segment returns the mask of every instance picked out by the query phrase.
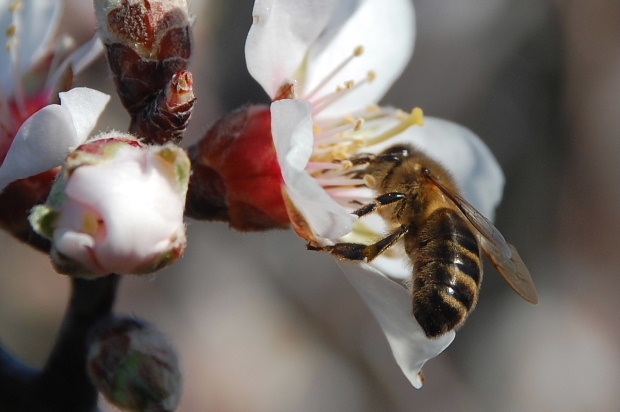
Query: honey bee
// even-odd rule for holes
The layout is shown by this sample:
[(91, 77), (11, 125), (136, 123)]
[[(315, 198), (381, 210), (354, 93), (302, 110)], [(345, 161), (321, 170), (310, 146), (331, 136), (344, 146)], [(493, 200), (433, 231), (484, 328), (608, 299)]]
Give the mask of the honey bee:
[(462, 325), (477, 303), (483, 272), (481, 256), (482, 251), (512, 289), (528, 302), (538, 304), (537, 292), (530, 274), (514, 246), (508, 243), (494, 225), (462, 197), (454, 180), (443, 166), (410, 145), (395, 145), (376, 155), (362, 154), (349, 159), (353, 167), (367, 165), (360, 171), (354, 172), (356, 177), (362, 177), (368, 186), (376, 191), (377, 195), (373, 202), (362, 206), (353, 213), (361, 217), (376, 210), (393, 229), (390, 234), (370, 245), (354, 243), (338, 243), (328, 246), (307, 245), (310, 250), (326, 251), (341, 259), (370, 262), (402, 238), (405, 250), (413, 265), (412, 294), (413, 314), (427, 336), (431, 338), (437, 337)]

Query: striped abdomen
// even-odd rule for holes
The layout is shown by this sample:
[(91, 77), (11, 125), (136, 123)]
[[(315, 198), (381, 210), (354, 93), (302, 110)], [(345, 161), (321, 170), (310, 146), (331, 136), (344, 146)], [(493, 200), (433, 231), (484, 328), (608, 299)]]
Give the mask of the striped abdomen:
[(482, 275), (482, 266), (478, 241), (463, 217), (453, 209), (441, 208), (433, 212), (416, 233), (408, 233), (406, 242), (414, 267), (413, 292), (413, 314), (428, 337), (437, 337), (453, 329), (462, 323), (476, 304)]

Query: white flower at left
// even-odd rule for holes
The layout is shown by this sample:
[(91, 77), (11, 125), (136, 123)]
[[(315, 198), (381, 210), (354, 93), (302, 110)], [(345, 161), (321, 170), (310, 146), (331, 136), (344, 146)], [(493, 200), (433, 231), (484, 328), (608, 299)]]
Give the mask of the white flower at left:
[(82, 277), (99, 277), (110, 273), (127, 274), (151, 273), (175, 261), (183, 252), (186, 244), (185, 227), (183, 219), (185, 200), (189, 179), (190, 162), (184, 150), (174, 145), (146, 146), (130, 135), (117, 132), (111, 132), (94, 137), (69, 155), (45, 205), (36, 206), (31, 212), (30, 221), (35, 230), (52, 241), (51, 257), (56, 269), (61, 273)]
[(61, 104), (51, 104), (44, 107), (28, 118), (20, 127), (0, 167), (0, 192), (13, 181), (29, 177), (61, 165), (69, 152), (84, 142), (95, 127), (97, 121), (109, 100), (109, 95), (89, 88), (74, 88), (67, 92), (59, 93)]
[(89, 42), (75, 49), (75, 42), (67, 36), (55, 36), (61, 18), (64, 2), (60, 0), (46, 0), (28, 1), (0, 0), (0, 31), (6, 35), (6, 44), (0, 50), (0, 193), (11, 182), (41, 173), (60, 165), (71, 149), (84, 142), (92, 130), (109, 99), (108, 95), (86, 88), (74, 89), (64, 93), (57, 92), (69, 88), (73, 77), (100, 55), (103, 49), (101, 42), (96, 36)]

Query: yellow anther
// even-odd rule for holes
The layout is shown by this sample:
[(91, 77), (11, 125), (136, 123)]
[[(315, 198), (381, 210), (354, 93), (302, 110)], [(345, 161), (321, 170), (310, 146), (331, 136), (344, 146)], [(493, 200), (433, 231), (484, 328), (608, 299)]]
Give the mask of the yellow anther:
[(15, 24), (10, 24), (12, 25), (9, 25), (5, 32), (5, 33), (7, 37), (11, 37), (15, 35), (16, 32), (16, 28)]
[(351, 169), (353, 166), (353, 164), (350, 160), (346, 159), (345, 160), (341, 160), (340, 163), (342, 167), (342, 169), (346, 171), (347, 170)]
[(381, 110), (380, 106), (376, 104), (372, 104), (372, 105), (367, 106), (365, 110), (369, 113), (377, 113), (381, 111)]
[(371, 189), (375, 189), (377, 187), (377, 183), (376, 178), (369, 174), (365, 174), (367, 175), (364, 175), (363, 180), (366, 186)]
[(412, 111), (410, 116), (412, 124), (423, 126), (424, 124), (424, 118), (423, 111), (421, 108), (417, 107), (412, 110)]
[(376, 78), (376, 72), (372, 70), (370, 70), (369, 72), (368, 70), (367, 76), (366, 78), (369, 83), (372, 83)]
[(354, 130), (354, 131), (358, 131), (364, 126), (365, 120), (362, 118), (360, 118), (355, 121)]
[(396, 111), (395, 115), (398, 120), (403, 121), (409, 116), (409, 113), (404, 111), (401, 109), (396, 109)]
[[(343, 70), (350, 61), (356, 57), (360, 56), (364, 52), (364, 48), (361, 45), (354, 48), (353, 53), (350, 55), (325, 76), (322, 81), (317, 84), (314, 88), (303, 96), (304, 100), (310, 100), (342, 70)], [(339, 85), (335, 91), (340, 91), (342, 90)]]
[(354, 85), (355, 87), (355, 82), (353, 80), (349, 80), (344, 83), (346, 89), (349, 90), (353, 89)]
[(315, 134), (322, 133), (323, 131), (321, 127), (315, 124), (313, 126), (313, 133)]
[(343, 116), (343, 121), (348, 124), (352, 124), (356, 123), (356, 119), (350, 114), (346, 114), (348, 115)]
[(352, 142), (352, 146), (356, 149), (358, 149), (366, 146), (366, 140), (362, 138), (356, 137)]
[(9, 6), (9, 10), (10, 12), (14, 12), (18, 11), (21, 7), (22, 6), (22, 2), (20, 1), (15, 1)]

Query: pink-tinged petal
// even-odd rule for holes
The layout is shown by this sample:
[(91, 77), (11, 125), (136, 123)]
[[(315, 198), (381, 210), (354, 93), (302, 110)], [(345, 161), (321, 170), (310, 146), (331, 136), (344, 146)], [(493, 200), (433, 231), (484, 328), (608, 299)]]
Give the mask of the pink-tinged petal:
[(377, 75), (371, 83), (362, 85), (322, 111), (317, 117), (324, 118), (337, 117), (360, 109), (370, 104), (377, 103), (401, 74), (410, 59), (413, 52), (415, 33), (415, 16), (412, 0), (361, 0), (355, 5), (350, 1), (340, 2), (338, 7), (326, 29), (312, 47), (309, 54), (307, 70), (307, 79), (303, 92), (310, 92), (325, 79), (336, 66), (352, 53), (357, 46), (363, 46), (363, 54), (350, 62), (323, 86), (319, 95), (332, 92), (338, 87), (351, 80), (358, 82), (366, 78), (370, 70)]
[(110, 96), (96, 90), (84, 87), (78, 87), (65, 92), (58, 93), (63, 107), (64, 107), (70, 112), (76, 132), (76, 141), (68, 145), (74, 147), (84, 142), (94, 129), (99, 118), (110, 99)]
[(326, 26), (336, 2), (332, 0), (305, 1), (275, 0), (257, 0), (254, 5), (253, 14), (253, 23), (248, 34), (245, 49), (247, 65), (249, 72), (261, 85), (270, 97), (274, 97), (278, 89), (286, 79), (291, 79), (301, 64), (308, 50), (309, 45), (316, 39)]
[(45, 107), (34, 114), (23, 123), (15, 137), (0, 168), (0, 190), (13, 181), (35, 175), (61, 165), (69, 152), (74, 148), (85, 141), (107, 103), (109, 96), (97, 91), (86, 88), (76, 88), (64, 93), (60, 93), (61, 105), (52, 104)]
[[(92, 257), (79, 262), (93, 271), (93, 261), (102, 267), (94, 272), (111, 273), (133, 273), (142, 266), (172, 248), (176, 243), (185, 239), (183, 219), (184, 193), (179, 193), (174, 183), (169, 181), (175, 177), (168, 169), (172, 166), (159, 157), (142, 149), (126, 145), (115, 154), (115, 159), (105, 163), (78, 167), (72, 174), (65, 189), (67, 200), (58, 223), (59, 228), (69, 227), (76, 231), (84, 231), (83, 227), (74, 227), (75, 215), (80, 216), (69, 206), (78, 204), (83, 210), (82, 215), (90, 211), (96, 211), (96, 215), (101, 218), (102, 226), (94, 247)], [(75, 259), (84, 255), (83, 251), (71, 249), (63, 249), (63, 244), (54, 244), (58, 251)]]
[(398, 284), (388, 279), (366, 264), (356, 264), (348, 262), (340, 261), (338, 263), (348, 280), (353, 285), (373, 314), (384, 332), (396, 361), (413, 386), (419, 388), (423, 385), (419, 373), (426, 362), (440, 354), (454, 340), (455, 332), (451, 331), (435, 339), (429, 339), (415, 319), (412, 313), (412, 305), (410, 292)]
[(369, 151), (376, 153), (394, 144), (403, 143), (411, 144), (420, 149), (444, 166), (452, 175), (461, 189), (465, 198), (485, 216), (492, 220), (496, 209), (501, 200), (505, 180), (501, 168), (492, 153), (480, 138), (470, 130), (451, 121), (425, 116), (423, 126), (411, 126), (402, 133), (380, 144), (372, 146)]
[(272, 126), (272, 134), (285, 185), (286, 193), (297, 209), (304, 217), (310, 229), (321, 238), (335, 239), (344, 235), (350, 231), (355, 217), (346, 212), (334, 199), (329, 196), (316, 180), (305, 171), (313, 146), (313, 126), (310, 103), (303, 101), (285, 99), (274, 102), (271, 106)]

